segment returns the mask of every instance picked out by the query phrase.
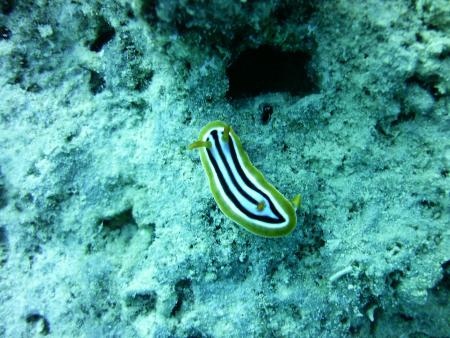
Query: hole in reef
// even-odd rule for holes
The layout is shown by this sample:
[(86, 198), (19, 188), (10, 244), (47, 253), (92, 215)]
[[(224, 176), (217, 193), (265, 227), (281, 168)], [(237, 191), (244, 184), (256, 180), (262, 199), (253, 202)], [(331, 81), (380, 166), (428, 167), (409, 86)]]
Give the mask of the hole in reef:
[(92, 94), (95, 95), (101, 92), (105, 89), (105, 81), (104, 79), (99, 73), (92, 70), (89, 70), (89, 89)]
[(25, 320), (28, 324), (31, 324), (35, 326), (37, 332), (43, 335), (48, 335), (50, 332), (50, 324), (48, 320), (42, 315), (38, 313), (33, 312), (26, 315)]
[(152, 0), (148, 1), (143, 1), (140, 9), (140, 13), (142, 17), (149, 25), (153, 26), (157, 21), (157, 13), (156, 9), (157, 5), (157, 1), (155, 0)]
[(293, 95), (304, 96), (316, 92), (317, 88), (312, 80), (313, 78), (308, 66), (311, 59), (311, 55), (303, 51), (289, 52), (284, 52), (270, 46), (262, 46), (256, 49), (250, 49), (242, 52), (232, 64), (227, 68), (227, 76), (229, 80), (229, 87), (228, 96), (232, 99), (243, 98), (271, 92), (287, 92)]
[(183, 304), (192, 304), (194, 301), (194, 297), (192, 288), (191, 284), (191, 280), (187, 279), (183, 279), (179, 281), (178, 281), (175, 286), (175, 292), (177, 296), (177, 301), (173, 308), (171, 312), (171, 317), (178, 315), (181, 310), (187, 306)]
[(15, 2), (14, 0), (3, 0), (1, 1), (0, 2), (0, 12), (5, 15), (7, 15), (11, 13), (14, 8)]
[(403, 313), (399, 313), (398, 315), (402, 320), (406, 322), (410, 322), (414, 320), (414, 318), (408, 315)]
[(268, 104), (264, 104), (260, 107), (261, 111), (261, 121), (263, 125), (267, 125), (268, 124), (273, 113), (273, 109), (272, 105)]
[(122, 227), (127, 224), (131, 224), (136, 225), (136, 223), (132, 214), (132, 208), (129, 208), (117, 214), (104, 218), (104, 219), (100, 221), (103, 222), (103, 226), (110, 229), (117, 229)]
[(5, 26), (0, 26), (0, 40), (9, 40), (12, 34), (10, 30)]
[(442, 277), (435, 285), (431, 290), (431, 294), (434, 302), (443, 308), (448, 308), (450, 303), (450, 259), (441, 264), (442, 272)]
[(401, 280), (404, 276), (404, 274), (402, 271), (398, 270), (393, 270), (395, 271), (390, 272), (386, 278), (386, 283), (393, 289), (397, 289), (401, 282)]
[(100, 17), (97, 29), (96, 37), (94, 41), (90, 44), (90, 47), (89, 47), (91, 51), (98, 52), (102, 49), (104, 45), (110, 41), (114, 36), (115, 35), (115, 31), (113, 27), (102, 17)]

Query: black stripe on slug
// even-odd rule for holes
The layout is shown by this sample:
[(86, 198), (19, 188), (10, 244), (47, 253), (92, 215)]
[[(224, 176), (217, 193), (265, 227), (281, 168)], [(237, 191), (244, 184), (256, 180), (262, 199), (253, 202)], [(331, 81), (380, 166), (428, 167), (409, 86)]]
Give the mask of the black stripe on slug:
[(209, 149), (207, 151), (210, 161), (213, 166), (223, 190), (230, 200), (235, 206), (239, 210), (248, 217), (252, 219), (257, 220), (268, 223), (282, 223), (278, 219), (274, 219), (266, 216), (257, 215), (245, 209), (236, 197), (231, 191), (225, 180), (221, 171), (219, 170), (218, 165), (214, 157), (211, 153)]
[(285, 220), (275, 207), (270, 198), (253, 184), (245, 175), (236, 157), (233, 141), (229, 142), (230, 147), (234, 152), (234, 158), (233, 160), (237, 170), (242, 179), (248, 187), (267, 199), (269, 203), (272, 212), (278, 217), (276, 218), (255, 214), (248, 210), (240, 203), (238, 198), (234, 195), (218, 165), (217, 160), (221, 161), (222, 161), (231, 179), (231, 182), (244, 197), (250, 201), (256, 201), (246, 193), (242, 194), (244, 190), (238, 184), (224, 156), (222, 147), (218, 139), (218, 132), (215, 130), (210, 133), (214, 141), (214, 145), (217, 149), (219, 154), (218, 160), (209, 149), (206, 149), (207, 154), (221, 185), (223, 190), (235, 207), (248, 217), (252, 219), (272, 224), (283, 223)]
[(218, 138), (218, 133), (216, 130), (210, 133), (214, 141), (214, 143), (217, 149), (220, 156), (221, 160), (224, 164), (233, 184), (241, 194), (242, 196), (255, 205), (259, 204), (258, 203), (255, 199), (251, 197), (248, 193), (244, 191), (240, 185), (238, 184), (234, 175), (225, 156), (224, 152)]
[(235, 149), (234, 140), (230, 137), (231, 142), (229, 143), (230, 145), (230, 153), (233, 160), (233, 162), (240, 176), (249, 189), (253, 190), (265, 198), (269, 201), (269, 206), (272, 212), (280, 219), (284, 220), (283, 216), (279, 213), (269, 196), (255, 186), (248, 178), (245, 174), (241, 166), (237, 157), (237, 154)]

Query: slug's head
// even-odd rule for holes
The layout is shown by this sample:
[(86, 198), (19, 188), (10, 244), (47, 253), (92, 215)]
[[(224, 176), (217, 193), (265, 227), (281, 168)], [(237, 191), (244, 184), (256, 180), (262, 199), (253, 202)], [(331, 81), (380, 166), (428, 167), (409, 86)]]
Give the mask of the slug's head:
[[(188, 149), (191, 150), (201, 148), (205, 148), (209, 149), (213, 146), (212, 145), (211, 141), (205, 140), (200, 139), (192, 143), (188, 146)], [(230, 138), (230, 135), (231, 127), (221, 122), (223, 126), (223, 131), (222, 136), (221, 138), (223, 142), (228, 143)]]

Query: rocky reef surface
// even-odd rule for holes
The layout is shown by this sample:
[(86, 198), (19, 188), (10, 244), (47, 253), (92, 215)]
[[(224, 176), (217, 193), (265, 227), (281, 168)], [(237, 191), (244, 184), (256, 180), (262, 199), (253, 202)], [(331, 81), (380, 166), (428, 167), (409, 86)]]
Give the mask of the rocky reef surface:
[[(0, 305), (0, 337), (365, 337), (450, 336), (450, 6), (447, 0), (338, 1), (168, 0), (55, 1), (0, 0)], [(213, 120), (224, 120), (236, 130), (253, 162), (286, 197), (301, 193), (303, 198), (297, 229), (287, 237), (272, 239), (251, 235), (223, 215), (214, 202), (197, 153), (188, 151), (186, 145), (197, 139), (201, 127)]]

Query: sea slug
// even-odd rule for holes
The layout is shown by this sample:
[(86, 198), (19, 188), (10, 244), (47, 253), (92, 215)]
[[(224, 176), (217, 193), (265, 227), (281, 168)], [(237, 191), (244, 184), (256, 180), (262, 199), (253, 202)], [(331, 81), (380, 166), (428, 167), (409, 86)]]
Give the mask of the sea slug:
[(297, 195), (290, 201), (284, 197), (281, 193), (264, 178), (260, 171), (253, 166), (238, 137), (229, 125), (220, 121), (215, 121), (206, 125), (200, 132), (199, 140), (189, 145), (189, 149), (199, 148), (202, 164), (209, 180), (210, 189), (216, 202), (223, 213), (232, 220), (242, 226), (247, 230), (257, 235), (267, 237), (278, 237), (287, 235), (293, 231), (297, 224), (296, 210), (301, 202), (301, 196)]

